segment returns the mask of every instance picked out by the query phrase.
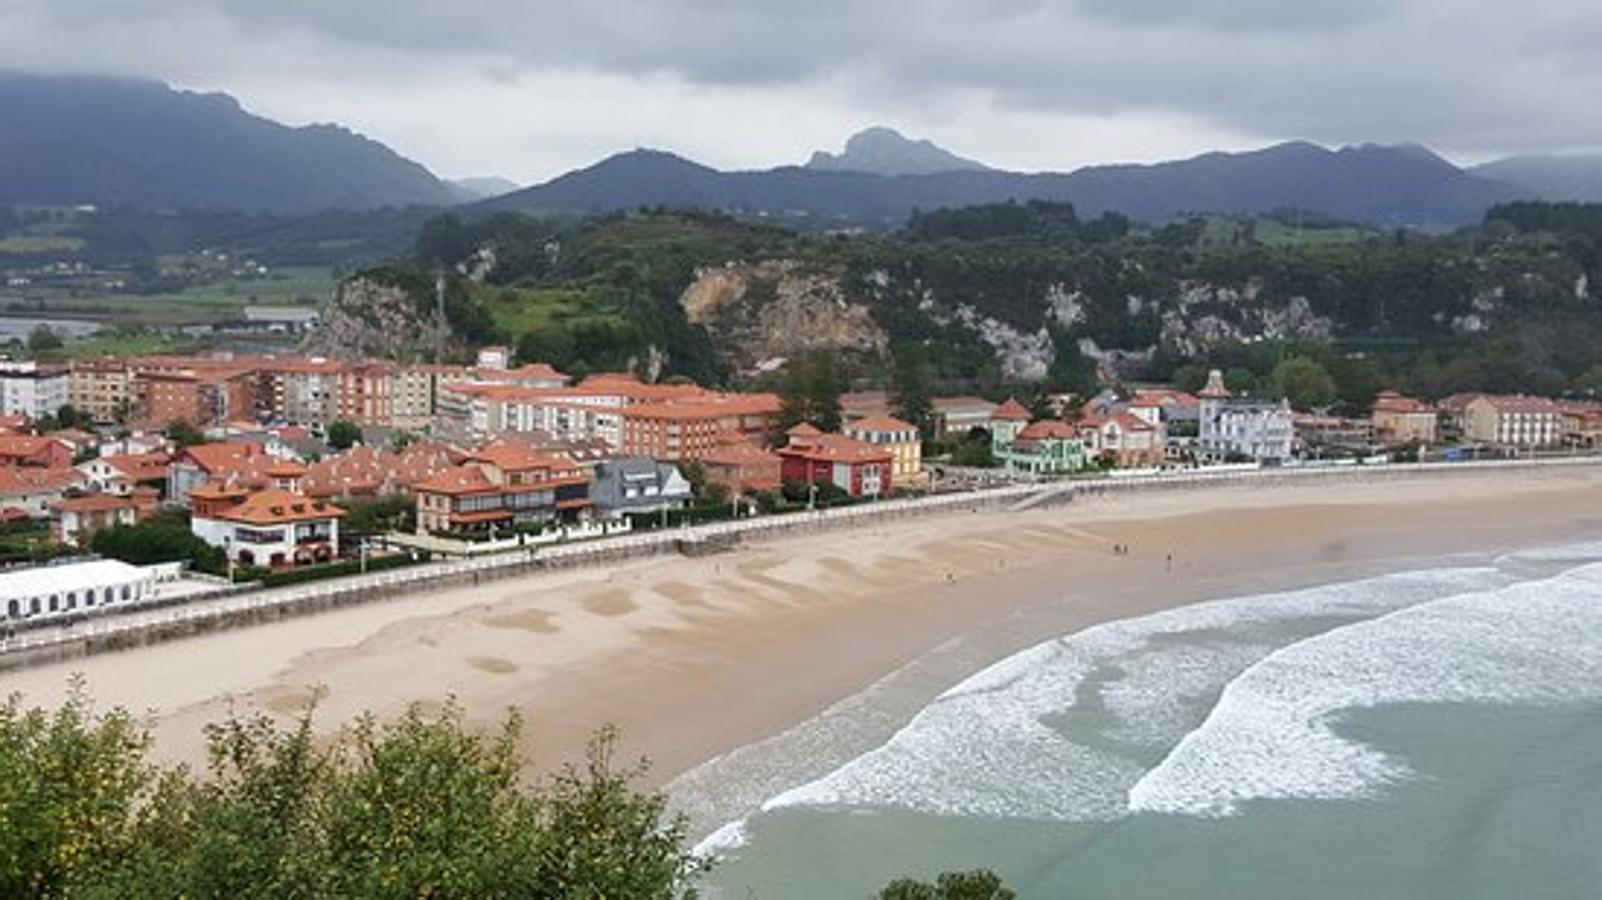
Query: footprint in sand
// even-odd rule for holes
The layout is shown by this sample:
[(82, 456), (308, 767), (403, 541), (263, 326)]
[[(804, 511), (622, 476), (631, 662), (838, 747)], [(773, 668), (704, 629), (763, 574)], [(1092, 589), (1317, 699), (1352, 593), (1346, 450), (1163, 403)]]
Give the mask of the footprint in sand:
[(581, 601), (582, 606), (588, 611), (594, 614), (607, 617), (615, 617), (625, 615), (634, 611), (639, 607), (630, 599), (627, 592), (620, 590), (614, 590), (588, 596)]
[(474, 668), (490, 674), (502, 675), (514, 673), (518, 670), (518, 666), (507, 660), (497, 657), (490, 657), (476, 656), (468, 659), (468, 663)]
[(561, 630), (554, 620), (554, 613), (541, 609), (527, 609), (504, 615), (488, 617), (482, 620), (484, 624), (492, 628), (522, 630), (539, 633), (554, 633)]

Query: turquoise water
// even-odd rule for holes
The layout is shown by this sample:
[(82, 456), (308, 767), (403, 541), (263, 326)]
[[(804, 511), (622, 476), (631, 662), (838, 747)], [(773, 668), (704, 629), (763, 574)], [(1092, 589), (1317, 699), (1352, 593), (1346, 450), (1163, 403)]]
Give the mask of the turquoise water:
[(715, 897), (866, 897), (892, 877), (979, 866), (995, 868), (1026, 898), (1602, 898), (1602, 548), (1582, 547), (1521, 554), (1476, 567), (1443, 567), (1298, 591), (1220, 601), (1088, 629), (1006, 659), (944, 693), (885, 743), (821, 777), (767, 800), (763, 810), (713, 837), (724, 858), (711, 883)]

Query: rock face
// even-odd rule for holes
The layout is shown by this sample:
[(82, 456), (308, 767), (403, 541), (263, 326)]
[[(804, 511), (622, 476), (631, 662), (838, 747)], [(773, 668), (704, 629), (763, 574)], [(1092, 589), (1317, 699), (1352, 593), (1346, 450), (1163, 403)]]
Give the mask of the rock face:
[(865, 305), (847, 298), (839, 271), (813, 269), (795, 260), (776, 260), (753, 264), (732, 264), (698, 271), (695, 279), (679, 298), (689, 323), (707, 328), (723, 355), (742, 370), (760, 369), (804, 349), (821, 348), (876, 354), (884, 352), (888, 338)]
[(324, 309), (319, 327), (306, 338), (302, 345), (303, 352), (339, 359), (377, 358), (408, 362), (432, 360), (436, 346), (450, 341), (449, 329), (436, 321), (431, 311), (426, 312), (405, 288), (380, 283), (369, 278), (357, 277), (341, 282), (333, 299)]

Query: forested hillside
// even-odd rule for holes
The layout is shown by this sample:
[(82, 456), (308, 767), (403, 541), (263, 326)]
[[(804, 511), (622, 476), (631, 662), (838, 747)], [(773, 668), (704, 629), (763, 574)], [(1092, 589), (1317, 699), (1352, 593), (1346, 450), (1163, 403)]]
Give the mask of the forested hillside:
[(919, 214), (902, 230), (888, 235), (805, 235), (717, 216), (663, 212), (617, 215), (576, 225), (505, 214), (470, 222), (449, 215), (428, 223), (409, 258), (365, 276), (375, 283), (411, 286), (415, 310), (430, 310), (434, 271), (446, 272), (457, 351), (488, 340), (515, 343), (521, 355), (577, 371), (630, 366), (655, 379), (677, 375), (718, 382), (746, 381), (806, 347), (832, 348), (861, 383), (880, 380), (886, 358), (924, 347), (941, 388), (999, 392), (1019, 385), (1085, 389), (1098, 381), (1195, 379), (1205, 366), (1225, 367), (1239, 387), (1267, 387), (1268, 372), (1289, 355), (1311, 356), (1333, 372), (1343, 400), (1358, 404), (1383, 385), (1434, 397), (1469, 389), (1556, 392), (1602, 387), (1602, 306), (1595, 297), (1602, 206), (1517, 204), (1494, 208), (1484, 224), (1441, 236), (1373, 230), (1291, 212), (1259, 218), (1196, 218), (1144, 229), (1113, 213), (1085, 222), (1065, 203), (984, 206)]

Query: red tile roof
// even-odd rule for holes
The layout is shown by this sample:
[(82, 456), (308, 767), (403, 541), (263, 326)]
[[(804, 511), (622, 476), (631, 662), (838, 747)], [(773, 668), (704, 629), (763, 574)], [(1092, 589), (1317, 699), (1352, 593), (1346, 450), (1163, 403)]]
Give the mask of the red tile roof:
[(56, 511), (78, 513), (107, 512), (126, 508), (131, 509), (136, 506), (132, 498), (101, 494), (93, 494), (80, 497), (67, 498), (49, 503), (49, 508)]
[(1029, 421), (1032, 417), (1031, 412), (1014, 398), (1009, 398), (1003, 404), (992, 411), (991, 416), (993, 420), (1014, 421)]
[(1405, 396), (1393, 391), (1382, 391), (1377, 395), (1372, 407), (1373, 411), (1411, 414), (1416, 413), (1433, 413), (1434, 409), (1428, 404), (1415, 398)]
[(313, 521), (343, 518), (346, 514), (341, 508), (297, 493), (276, 489), (256, 492), (245, 497), (239, 504), (216, 514), (216, 518), (227, 521), (267, 525), (303, 521)]
[(814, 461), (853, 463), (889, 462), (894, 459), (893, 452), (883, 445), (875, 445), (840, 435), (830, 434), (821, 434), (779, 450), (779, 456), (798, 457)]
[(1060, 420), (1040, 420), (1032, 423), (1024, 427), (1017, 435), (1016, 439), (1020, 441), (1035, 441), (1056, 439), (1060, 440), (1077, 439), (1077, 433), (1074, 427), (1068, 423)]
[(190, 446), (181, 451), (178, 458), (191, 460), (201, 469), (209, 474), (223, 473), (243, 469), (252, 458), (265, 458), (267, 454), (263, 445), (252, 443), (211, 443)]
[(918, 427), (889, 415), (880, 415), (866, 418), (847, 424), (842, 430), (849, 432), (916, 432)]
[(64, 490), (70, 487), (82, 484), (85, 479), (83, 473), (73, 468), (56, 469), (37, 468), (0, 467), (0, 494), (22, 494)]

